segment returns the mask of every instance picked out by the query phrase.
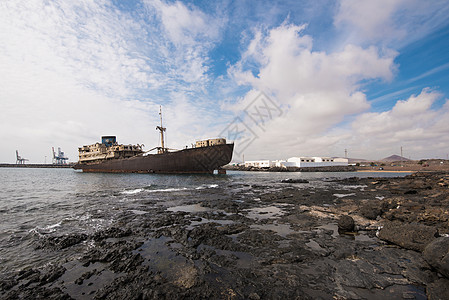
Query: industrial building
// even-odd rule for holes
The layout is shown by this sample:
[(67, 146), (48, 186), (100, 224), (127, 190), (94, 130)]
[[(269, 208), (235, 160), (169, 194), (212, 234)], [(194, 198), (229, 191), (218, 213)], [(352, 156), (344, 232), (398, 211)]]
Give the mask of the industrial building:
[(244, 164), (245, 167), (256, 167), (260, 168), (281, 167), (317, 167), (340, 166), (348, 166), (348, 158), (319, 157), (292, 157), (286, 160), (277, 160), (273, 161), (269, 160), (265, 160), (245, 161)]
[(319, 157), (318, 157), (292, 157), (288, 159), (287, 158), (287, 162), (283, 163), (283, 166), (288, 167), (316, 167), (339, 166), (348, 166), (348, 159), (346, 158)]
[(272, 161), (268, 160), (257, 160), (255, 161), (245, 161), (244, 163), (245, 167), (250, 167), (267, 168), (272, 167)]

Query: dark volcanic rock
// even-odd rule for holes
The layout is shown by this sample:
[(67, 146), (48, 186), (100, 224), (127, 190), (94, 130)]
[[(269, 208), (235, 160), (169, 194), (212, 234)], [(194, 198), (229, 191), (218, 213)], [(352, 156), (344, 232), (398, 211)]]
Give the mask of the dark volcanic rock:
[(425, 260), (434, 268), (440, 273), (448, 278), (449, 278), (449, 238), (445, 237), (441, 237), (434, 240), (429, 244), (428, 244), (423, 253)]
[(379, 233), (379, 238), (383, 240), (387, 241), (400, 246), (404, 248), (422, 252), (429, 243), (434, 240), (438, 233), (436, 228), (429, 226), (422, 225), (418, 224), (411, 224), (396, 222), (387, 222), (384, 226)]
[(129, 228), (125, 229), (123, 229), (115, 227), (111, 227), (97, 232), (93, 235), (93, 240), (98, 241), (109, 238), (118, 238), (122, 237), (129, 236), (133, 233), (132, 232)]
[(35, 287), (36, 288), (21, 290), (22, 289), (12, 291), (6, 295), (3, 299), (39, 299), (62, 300), (66, 300), (73, 299), (59, 288)]
[(49, 268), (45, 273), (40, 276), (40, 281), (42, 285), (46, 283), (49, 283), (54, 281), (60, 277), (65, 273), (66, 269), (62, 266), (56, 266)]
[(46, 237), (41, 240), (40, 239), (40, 244), (35, 248), (37, 249), (43, 249), (48, 248), (60, 250), (60, 249), (64, 249), (77, 244), (87, 239), (88, 236), (85, 234), (78, 234), (74, 233), (76, 234), (72, 234), (60, 236), (52, 236)]
[(338, 221), (338, 227), (339, 231), (344, 232), (350, 232), (354, 231), (354, 226), (355, 224), (353, 218), (347, 215), (342, 215)]
[(374, 220), (380, 215), (382, 214), (382, 207), (378, 204), (380, 203), (372, 203), (370, 202), (360, 207), (360, 214), (365, 217), (369, 219)]
[(429, 300), (445, 300), (449, 299), (449, 288), (448, 290), (449, 284), (449, 280), (447, 279), (442, 278), (428, 285), (427, 286), (427, 295)]
[[(88, 235), (73, 234), (69, 235), (56, 234), (30, 235), (31, 242), (37, 241), (45, 251), (36, 251), (50, 256), (54, 261), (44, 266), (31, 265), (19, 271), (0, 274), (0, 299), (147, 299), (413, 299), (449, 299), (448, 276), (449, 239), (436, 239), (436, 233), (449, 233), (449, 174), (424, 173), (404, 178), (370, 178), (326, 179), (299, 187), (305, 181), (287, 180), (282, 183), (275, 179), (266, 182), (232, 182), (225, 188), (226, 184), (220, 181), (220, 188), (200, 189), (190, 193), (163, 197), (164, 203), (146, 195), (137, 204), (147, 213), (138, 215), (128, 210), (136, 205), (117, 207), (125, 210), (115, 218), (116, 222)], [(171, 211), (166, 207), (193, 204), (209, 208), (193, 212)], [(403, 247), (389, 246), (375, 237), (375, 230), (380, 223), (387, 222), (379, 237)], [(341, 233), (360, 229), (359, 235), (350, 234), (338, 236), (337, 227)], [(350, 197), (335, 198), (335, 193), (350, 194)], [(336, 226), (336, 217), (341, 216)]]
[(384, 288), (392, 284), (389, 278), (381, 276), (377, 274), (374, 266), (368, 262), (363, 260), (357, 260), (353, 261), (349, 260), (342, 260), (337, 264), (336, 269), (336, 280), (337, 282), (346, 286), (360, 288), (368, 289), (372, 289), (378, 287)]

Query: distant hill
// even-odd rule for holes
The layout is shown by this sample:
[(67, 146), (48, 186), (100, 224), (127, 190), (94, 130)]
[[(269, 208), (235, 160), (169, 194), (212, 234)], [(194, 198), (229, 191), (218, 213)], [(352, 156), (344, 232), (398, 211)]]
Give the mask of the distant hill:
[(403, 161), (410, 161), (410, 159), (403, 157), (402, 157), (398, 155), (392, 155), (390, 156), (382, 159), (379, 161), (386, 162)]
[(348, 163), (355, 163), (362, 162), (366, 162), (369, 160), (357, 158), (348, 158)]

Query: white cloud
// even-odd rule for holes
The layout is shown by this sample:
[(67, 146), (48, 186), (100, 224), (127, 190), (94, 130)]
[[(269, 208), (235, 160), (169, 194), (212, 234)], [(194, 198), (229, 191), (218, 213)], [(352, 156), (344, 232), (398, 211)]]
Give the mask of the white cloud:
[[(284, 116), (272, 120), (251, 147), (247, 149), (248, 154), (260, 155), (262, 148), (272, 159), (274, 155), (286, 155), (314, 154), (306, 151), (325, 152), (321, 149), (330, 149), (339, 139), (327, 133), (330, 129), (343, 121), (345, 117), (365, 111), (370, 107), (365, 96), (360, 90), (360, 81), (377, 79), (392, 80), (395, 68), (393, 61), (396, 53), (391, 51), (382, 54), (374, 47), (363, 48), (353, 45), (347, 45), (342, 51), (334, 53), (312, 51), (312, 40), (310, 36), (300, 34), (304, 27), (284, 24), (269, 31), (265, 37), (261, 37), (261, 33), (256, 34), (254, 40), (239, 62), (230, 69), (230, 73), (242, 84), (249, 84), (256, 89), (267, 92), (277, 100), (284, 110)], [(254, 98), (255, 93), (251, 92), (234, 107), (242, 109)], [(257, 74), (254, 74), (254, 60), (258, 63)], [(252, 64), (248, 67), (248, 60)]]
[(156, 0), (148, 3), (158, 10), (162, 23), (172, 42), (177, 45), (186, 44), (198, 44), (198, 40), (203, 39), (209, 41), (217, 39), (219, 36), (219, 23), (211, 16), (204, 13), (196, 7), (189, 8), (181, 2), (176, 2), (172, 4), (168, 4), (158, 0)]
[[(189, 7), (178, 1), (170, 4), (160, 0), (146, 1), (149, 15), (161, 20), (162, 30), (159, 34), (166, 46), (168, 53), (164, 58), (169, 65), (173, 66), (168, 71), (173, 78), (179, 80), (176, 84), (182, 87), (172, 86), (174, 90), (182, 90), (185, 83), (189, 85), (188, 89), (202, 89), (209, 80), (207, 73), (209, 69), (209, 63), (208, 52), (214, 47), (214, 43), (219, 40), (222, 27), (226, 21), (223, 17), (210, 15), (206, 14), (193, 5)], [(168, 38), (163, 39), (164, 35)]]
[[(182, 21), (191, 18), (192, 22), (184, 24), (189, 30), (181, 30), (180, 40), (184, 34), (192, 38), (190, 45), (181, 48), (173, 47), (160, 31), (158, 23), (150, 23), (151, 16), (142, 14), (137, 17), (121, 11), (106, 2), (78, 1), (34, 1), (1, 1), (0, 6), (0, 113), (0, 137), (3, 146), (0, 153), (0, 161), (15, 161), (15, 148), (32, 162), (44, 162), (44, 156), (50, 157), (51, 146), (61, 146), (71, 160), (77, 160), (77, 146), (95, 142), (104, 134), (115, 134), (122, 143), (145, 143), (148, 148), (158, 144), (157, 132), (152, 130), (158, 121), (158, 104), (164, 104), (173, 91), (190, 91), (189, 96), (183, 99), (184, 106), (177, 97), (165, 105), (165, 112), (176, 111), (177, 115), (171, 124), (172, 128), (179, 128), (179, 124), (189, 118), (200, 120), (198, 109), (180, 109), (201, 106), (201, 99), (192, 101), (191, 97), (204, 89), (208, 46), (201, 45), (197, 40), (217, 39), (217, 33), (212, 30), (205, 35), (200, 32), (199, 26), (210, 21), (209, 17), (195, 9), (187, 10), (181, 3), (174, 6), (184, 12)], [(189, 141), (193, 139), (189, 134), (180, 137)]]
[(334, 23), (336, 27), (342, 29), (343, 34), (346, 34), (348, 42), (366, 42), (370, 43), (377, 42), (388, 44), (393, 42), (400, 45), (407, 44), (419, 39), (428, 33), (448, 23), (447, 16), (449, 9), (447, 5), (447, 1), (439, 0), (430, 2), (417, 0), (341, 0), (337, 13), (334, 18)]
[(446, 101), (445, 105), (439, 109), (433, 109), (432, 106), (442, 95), (429, 89), (425, 89), (418, 95), (413, 95), (406, 100), (397, 101), (394, 107), (390, 110), (378, 113), (367, 113), (359, 115), (352, 124), (352, 128), (353, 142), (347, 142), (357, 153), (363, 153), (371, 158), (381, 158), (393, 154), (397, 154), (402, 145), (406, 151), (407, 157), (410, 156), (415, 159), (425, 157), (431, 152), (435, 156), (444, 157), (447, 151), (447, 146), (449, 142), (447, 123), (449, 125), (449, 103)]

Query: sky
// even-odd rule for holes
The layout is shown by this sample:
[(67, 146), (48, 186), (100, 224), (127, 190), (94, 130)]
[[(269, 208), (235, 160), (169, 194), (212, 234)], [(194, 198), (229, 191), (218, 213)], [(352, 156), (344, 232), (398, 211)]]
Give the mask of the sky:
[(345, 156), (345, 148), (349, 157), (376, 160), (403, 151), (403, 156), (413, 159), (448, 157), (449, 149), (449, 3), (445, 0), (339, 0), (250, 1), (78, 0), (2, 0), (0, 7), (0, 162), (16, 163), (16, 150), (31, 163), (52, 162), (52, 147), (61, 147), (72, 162), (78, 160), (78, 147), (99, 142), (102, 135), (115, 135), (120, 144), (144, 144), (146, 151), (161, 144), (155, 127), (160, 124), (159, 110), (162, 106), (163, 124), (166, 129), (166, 147), (180, 149), (204, 138), (224, 137), (235, 142), (234, 160), (283, 159), (294, 156)]

